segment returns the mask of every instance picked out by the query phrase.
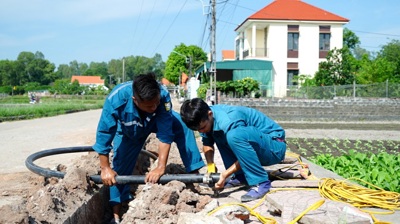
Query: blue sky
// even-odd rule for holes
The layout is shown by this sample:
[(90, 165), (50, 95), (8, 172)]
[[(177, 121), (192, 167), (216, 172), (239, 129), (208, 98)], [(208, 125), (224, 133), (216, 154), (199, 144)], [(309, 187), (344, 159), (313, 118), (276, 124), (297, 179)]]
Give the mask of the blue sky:
[[(96, 62), (104, 62), (130, 55), (152, 57), (157, 53), (161, 54), (164, 62), (174, 47), (181, 43), (200, 46), (206, 52), (210, 52), (209, 24), (206, 13), (209, 9), (209, 0), (63, 0), (0, 0), (0, 60), (16, 60), (19, 53), (23, 51), (35, 52), (39, 51), (44, 54), (45, 58), (56, 65), (67, 64), (74, 60), (85, 63)], [(400, 5), (397, 0), (304, 0), (305, 2), (351, 20), (346, 26), (360, 38), (362, 47), (370, 51), (379, 51), (381, 46), (394, 39), (400, 39)], [(221, 51), (227, 49), (234, 49), (235, 28), (248, 17), (272, 2), (272, 0), (217, 0), (217, 31), (216, 46), (217, 60), (221, 60)]]

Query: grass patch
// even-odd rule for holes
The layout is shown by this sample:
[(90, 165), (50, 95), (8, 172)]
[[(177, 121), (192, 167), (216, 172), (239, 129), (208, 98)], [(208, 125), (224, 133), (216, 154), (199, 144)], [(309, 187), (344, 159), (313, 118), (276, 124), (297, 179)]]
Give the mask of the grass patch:
[(40, 98), (40, 103), (32, 104), (29, 103), (29, 98), (25, 96), (14, 96), (12, 97), (6, 97), (0, 99), (0, 122), (5, 121), (20, 120), (37, 118), (44, 117), (54, 116), (64, 114), (94, 109), (98, 109), (102, 108), (104, 102), (105, 96), (65, 96), (54, 98), (56, 97), (44, 97)]

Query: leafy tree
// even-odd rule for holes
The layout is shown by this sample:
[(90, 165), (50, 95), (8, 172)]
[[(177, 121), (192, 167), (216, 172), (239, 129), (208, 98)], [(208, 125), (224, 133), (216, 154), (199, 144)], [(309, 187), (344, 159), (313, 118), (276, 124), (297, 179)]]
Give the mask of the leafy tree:
[(319, 86), (332, 85), (339, 85), (352, 84), (354, 79), (355, 72), (359, 66), (357, 60), (351, 55), (350, 51), (346, 46), (341, 49), (336, 48), (328, 52), (327, 61), (321, 62), (319, 66), (320, 66), (314, 78), (315, 80), (315, 84)]
[(376, 83), (385, 82), (386, 80), (391, 78), (392, 74), (394, 74), (396, 69), (396, 65), (392, 62), (389, 61), (385, 58), (379, 57), (373, 60), (369, 59), (366, 54), (360, 61), (361, 66), (359, 70), (356, 75), (357, 83), (362, 84), (369, 84)]
[(41, 84), (46, 85), (52, 82), (57, 78), (55, 73), (54, 72), (55, 68), (54, 64), (51, 63), (47, 60), (43, 59), (40, 57), (41, 58), (36, 58), (29, 63), (26, 69), (29, 75), (29, 77), (28, 81), (31, 82), (37, 82)]
[(362, 48), (358, 46), (353, 49), (353, 54), (355, 58), (355, 59), (360, 60), (362, 60), (364, 56), (368, 56), (367, 57), (372, 59), (373, 57), (372, 53), (363, 48)]
[[(112, 59), (112, 60), (108, 62), (108, 74), (113, 76), (115, 79), (119, 81), (119, 82), (126, 81), (126, 77), (125, 76), (125, 80), (123, 78), (123, 64), (122, 60), (118, 59)], [(107, 81), (106, 83), (108, 83)]]
[(88, 76), (101, 76), (102, 79), (106, 79), (108, 75), (108, 67), (107, 63), (103, 62), (98, 63), (96, 62), (91, 62), (88, 69), (85, 71), (84, 71), (83, 75)]
[(347, 28), (344, 28), (343, 31), (343, 46), (346, 46), (348, 49), (353, 50), (357, 47), (358, 47), (361, 42), (360, 41), (358, 36), (353, 32)]
[(56, 75), (57, 79), (70, 79), (74, 74), (73, 69), (67, 64), (60, 64), (57, 69)]
[(152, 59), (154, 64), (154, 68), (153, 71), (156, 75), (157, 79), (159, 79), (159, 80), (164, 76), (165, 66), (165, 62), (163, 62), (162, 57), (161, 55), (157, 53)]
[[(152, 58), (148, 58), (143, 56), (131, 56), (125, 57), (125, 76), (126, 80), (133, 80), (135, 76), (146, 73), (150, 72), (154, 72), (159, 78), (162, 77), (162, 73), (164, 69), (164, 65), (161, 58), (161, 55), (157, 54)], [(122, 69), (122, 65), (121, 63), (121, 67)]]
[(60, 80), (56, 80), (53, 86), (49, 91), (53, 94), (81, 94), (85, 88), (80, 86), (78, 81), (76, 80), (75, 79), (71, 84), (69, 79), (58, 79)]
[(388, 78), (390, 82), (399, 83), (400, 83), (400, 40), (392, 40), (391, 42), (386, 45), (383, 46), (381, 50), (378, 54), (377, 59), (381, 59), (380, 60), (384, 59), (388, 62), (392, 63), (395, 67), (395, 69), (393, 73), (388, 75), (387, 78)]
[(88, 69), (88, 65), (85, 63), (79, 63), (75, 60), (71, 62), (70, 61), (69, 65), (72, 72), (72, 75), (80, 75), (84, 74), (87, 69)]
[(187, 46), (182, 43), (180, 45), (175, 47), (168, 57), (166, 64), (165, 73), (164, 77), (173, 83), (178, 84), (180, 75), (184, 72), (189, 75), (193, 72), (193, 70), (204, 63), (207, 59), (206, 53), (199, 47), (194, 45)]
[(16, 73), (15, 66), (16, 65), (15, 61), (5, 60), (1, 60), (0, 63), (0, 85), (3, 86), (8, 85), (12, 86), (18, 85), (18, 81)]

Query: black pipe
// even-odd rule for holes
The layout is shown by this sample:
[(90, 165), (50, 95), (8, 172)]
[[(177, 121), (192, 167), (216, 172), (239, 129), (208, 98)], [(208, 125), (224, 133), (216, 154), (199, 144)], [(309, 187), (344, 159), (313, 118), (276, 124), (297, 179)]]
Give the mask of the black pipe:
[[(34, 164), (34, 160), (48, 156), (66, 153), (86, 152), (93, 151), (92, 146), (79, 146), (77, 147), (58, 148), (40, 151), (33, 154), (28, 157), (25, 162), (26, 167), (31, 171), (42, 176), (47, 177), (51, 177), (64, 178), (65, 173), (44, 168)], [(218, 182), (219, 178), (219, 174), (182, 174), (168, 175), (162, 175), (157, 183), (164, 184), (174, 180), (180, 181), (184, 183), (205, 183), (210, 184)], [(119, 184), (144, 184), (145, 175), (131, 175), (129, 176), (116, 176), (116, 182)], [(100, 175), (93, 175), (89, 177), (97, 184), (102, 184), (102, 181)], [(151, 158), (156, 160), (157, 156), (150, 152), (145, 150), (140, 151), (145, 154)]]
[[(210, 184), (218, 182), (220, 174), (215, 173), (208, 176), (207, 174), (176, 174), (170, 175), (168, 174), (161, 176), (158, 182), (160, 184), (165, 184), (171, 181), (176, 180), (185, 183), (203, 183)], [(119, 184), (145, 184), (145, 175), (132, 175), (128, 176), (116, 176), (116, 182)], [(100, 183), (102, 183), (100, 175), (93, 175), (89, 177), (96, 183), (102, 184)]]

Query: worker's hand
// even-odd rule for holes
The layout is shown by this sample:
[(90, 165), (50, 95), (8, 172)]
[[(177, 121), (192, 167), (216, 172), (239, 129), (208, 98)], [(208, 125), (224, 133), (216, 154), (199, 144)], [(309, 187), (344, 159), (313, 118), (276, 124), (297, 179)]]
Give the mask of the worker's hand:
[(148, 183), (148, 182), (153, 183), (157, 183), (160, 178), (165, 172), (165, 168), (161, 167), (158, 167), (148, 173), (145, 178), (145, 182)]
[(207, 172), (210, 173), (217, 173), (218, 170), (215, 164), (216, 163), (208, 163), (207, 166)]
[(115, 176), (117, 176), (117, 173), (109, 167), (105, 167), (101, 169), (101, 177), (103, 184), (107, 186), (111, 186), (116, 184)]
[(219, 190), (224, 188), (225, 182), (227, 177), (224, 173), (223, 171), (220, 175), (219, 181), (216, 183), (215, 184), (215, 189)]

